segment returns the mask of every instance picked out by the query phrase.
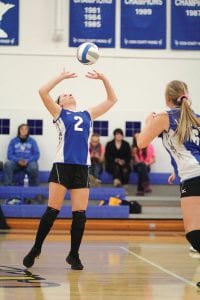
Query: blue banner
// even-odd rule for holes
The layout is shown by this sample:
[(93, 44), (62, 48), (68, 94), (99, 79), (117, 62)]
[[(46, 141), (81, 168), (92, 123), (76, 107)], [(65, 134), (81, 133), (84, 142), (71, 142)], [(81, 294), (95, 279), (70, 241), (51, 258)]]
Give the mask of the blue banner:
[(179, 50), (200, 50), (200, 0), (186, 1), (187, 0), (182, 1), (178, 0), (172, 0), (171, 9), (171, 48)]
[(166, 49), (166, 0), (122, 0), (121, 3), (121, 48), (128, 48), (151, 49)]
[(18, 39), (19, 41), (18, 35), (19, 35), (18, 31), (19, 23), (19, 0), (11, 0), (7, 1), (3, 0), (5, 1), (0, 1), (0, 45), (9, 46), (13, 46), (18, 45)]
[(70, 21), (69, 25), (70, 29), (69, 36), (69, 47), (76, 47), (80, 44), (84, 42), (94, 42), (97, 46), (111, 48), (115, 47), (115, 0), (107, 0), (95, 1), (87, 0), (89, 1), (75, 0), (70, 0)]

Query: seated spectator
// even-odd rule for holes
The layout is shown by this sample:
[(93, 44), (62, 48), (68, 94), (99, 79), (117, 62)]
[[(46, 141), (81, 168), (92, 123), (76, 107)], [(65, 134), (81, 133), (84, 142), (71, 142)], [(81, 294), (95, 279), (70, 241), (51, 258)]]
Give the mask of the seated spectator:
[(118, 187), (125, 184), (128, 184), (131, 170), (130, 161), (131, 163), (131, 148), (128, 142), (123, 139), (124, 135), (122, 129), (118, 128), (113, 131), (114, 136), (113, 140), (107, 143), (105, 151), (105, 167), (107, 172), (112, 174), (113, 176), (113, 186)]
[(35, 140), (29, 136), (29, 128), (27, 124), (21, 124), (18, 128), (17, 137), (13, 138), (10, 142), (8, 147), (7, 154), (8, 161), (5, 162), (3, 170), (4, 174), (4, 185), (13, 185), (13, 173), (22, 170), (28, 174), (29, 179), (29, 183), (31, 186), (35, 186), (39, 184), (38, 175), (39, 175), (38, 166), (38, 160), (40, 155), (39, 151), (38, 146)]
[(149, 174), (151, 167), (151, 166), (155, 161), (155, 153), (153, 145), (149, 144), (146, 148), (140, 150), (137, 146), (136, 137), (138, 133), (136, 133), (133, 138), (132, 151), (133, 167), (133, 171), (137, 173), (138, 175), (137, 191), (136, 195), (141, 196), (143, 196), (145, 192), (146, 193), (152, 192), (152, 190), (149, 183)]
[(90, 176), (91, 185), (96, 186), (97, 186), (101, 183), (100, 178), (100, 174), (101, 174), (103, 170), (104, 154), (105, 150), (103, 146), (101, 145), (100, 141), (100, 137), (98, 133), (93, 133), (90, 140), (90, 145), (89, 150), (91, 159)]

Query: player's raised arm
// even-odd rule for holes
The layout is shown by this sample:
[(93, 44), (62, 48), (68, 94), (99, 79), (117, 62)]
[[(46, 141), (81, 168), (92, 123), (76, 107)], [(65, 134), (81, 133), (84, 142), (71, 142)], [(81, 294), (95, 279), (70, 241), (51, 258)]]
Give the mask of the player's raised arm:
[(60, 73), (60, 74), (56, 76), (48, 82), (41, 87), (40, 86), (39, 93), (41, 98), (45, 106), (54, 118), (58, 116), (61, 110), (61, 106), (56, 103), (49, 94), (52, 89), (58, 84), (65, 79), (68, 79), (77, 77), (78, 76), (74, 73), (67, 71), (62, 70), (64, 71)]
[(96, 71), (92, 71), (94, 72), (88, 72), (86, 75), (87, 78), (93, 79), (97, 79), (102, 81), (104, 85), (106, 92), (106, 100), (99, 104), (95, 106), (88, 109), (92, 119), (95, 119), (103, 114), (109, 110), (117, 101), (117, 97), (113, 88), (110, 83), (110, 82), (107, 77), (103, 74)]

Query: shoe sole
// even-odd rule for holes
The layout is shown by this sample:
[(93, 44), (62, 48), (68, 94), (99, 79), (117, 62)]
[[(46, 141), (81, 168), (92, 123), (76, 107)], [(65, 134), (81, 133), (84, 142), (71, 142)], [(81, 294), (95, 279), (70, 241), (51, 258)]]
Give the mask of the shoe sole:
[(74, 270), (83, 270), (84, 266), (83, 268), (83, 265), (78, 266), (74, 266), (72, 263), (70, 258), (66, 258), (66, 262), (70, 265), (71, 265), (71, 269)]
[(24, 261), (25, 261), (25, 257), (23, 260), (23, 265), (27, 268), (30, 268), (34, 265), (35, 261), (35, 259), (39, 259), (40, 255), (41, 254), (38, 255), (33, 259), (33, 263), (31, 264), (26, 264)]

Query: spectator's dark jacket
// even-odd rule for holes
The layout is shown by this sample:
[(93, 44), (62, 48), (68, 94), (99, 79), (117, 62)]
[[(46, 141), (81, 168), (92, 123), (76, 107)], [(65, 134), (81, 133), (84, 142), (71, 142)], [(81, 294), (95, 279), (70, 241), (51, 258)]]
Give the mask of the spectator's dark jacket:
[(131, 156), (131, 148), (128, 142), (122, 140), (122, 144), (120, 148), (118, 150), (115, 145), (115, 141), (113, 138), (113, 140), (107, 143), (105, 151), (105, 163), (106, 171), (111, 172), (113, 168), (113, 164), (115, 163), (115, 159), (118, 158), (125, 160), (126, 164), (130, 166)]

